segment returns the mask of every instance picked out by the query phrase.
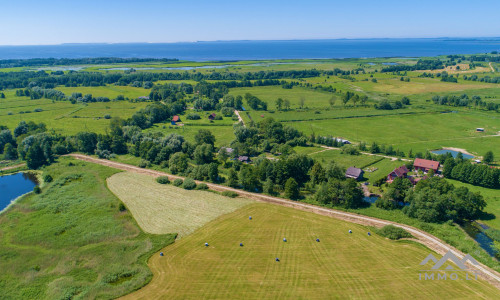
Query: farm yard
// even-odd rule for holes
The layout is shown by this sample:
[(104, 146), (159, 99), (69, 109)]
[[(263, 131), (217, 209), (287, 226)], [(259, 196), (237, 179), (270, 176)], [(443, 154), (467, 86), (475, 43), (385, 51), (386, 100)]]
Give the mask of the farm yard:
[[(213, 221), (175, 244), (161, 250), (165, 255), (154, 254), (148, 263), (154, 274), (151, 284), (121, 299), (149, 299), (155, 295), (163, 295), (171, 299), (228, 298), (243, 297), (249, 299), (284, 298), (324, 299), (333, 296), (341, 298), (365, 298), (386, 299), (396, 294), (400, 297), (415, 298), (433, 297), (446, 298), (495, 298), (499, 291), (482, 281), (418, 281), (419, 263), (430, 253), (425, 247), (409, 241), (392, 241), (374, 234), (367, 236), (368, 228), (305, 212), (268, 204), (259, 204), (247, 206)], [(204, 247), (206, 241), (210, 246)]]

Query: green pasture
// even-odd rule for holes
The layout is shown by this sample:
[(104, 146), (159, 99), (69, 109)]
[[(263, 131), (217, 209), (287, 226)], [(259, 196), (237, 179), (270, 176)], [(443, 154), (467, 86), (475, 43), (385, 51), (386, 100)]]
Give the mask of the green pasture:
[(59, 162), (43, 169), (43, 174), (50, 174), (55, 181), (43, 185), (41, 195), (30, 193), (19, 200), (0, 216), (0, 281), (1, 299), (27, 299), (114, 298), (128, 293), (141, 287), (151, 279), (151, 272), (146, 265), (146, 260), (155, 252), (174, 241), (175, 235), (151, 235), (143, 233), (129, 212), (120, 210), (120, 200), (109, 191), (106, 185), (106, 178), (119, 171), (98, 165), (86, 163), (67, 158), (60, 158)]

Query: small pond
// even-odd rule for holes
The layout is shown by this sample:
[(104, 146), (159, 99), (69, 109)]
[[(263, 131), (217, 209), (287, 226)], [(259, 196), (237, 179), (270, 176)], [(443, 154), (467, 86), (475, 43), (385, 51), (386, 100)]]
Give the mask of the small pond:
[[(450, 153), (455, 158), (460, 152), (453, 150), (446, 150), (442, 149), (444, 150), (439, 150), (431, 151), (431, 153), (439, 155)], [(474, 158), (474, 156), (462, 153), (464, 159), (470, 159)]]
[(35, 174), (29, 173), (15, 173), (17, 174), (10, 175), (0, 176), (0, 212), (4, 209), (14, 200), (18, 197), (31, 191), (38, 183)]
[(480, 245), (480, 247), (484, 249), (490, 256), (495, 257), (495, 256), (497, 252), (496, 248), (494, 246), (494, 241), (484, 233), (481, 229), (481, 228), (486, 229), (485, 226), (481, 226), (476, 223), (471, 222), (466, 224), (463, 227), (464, 231)]

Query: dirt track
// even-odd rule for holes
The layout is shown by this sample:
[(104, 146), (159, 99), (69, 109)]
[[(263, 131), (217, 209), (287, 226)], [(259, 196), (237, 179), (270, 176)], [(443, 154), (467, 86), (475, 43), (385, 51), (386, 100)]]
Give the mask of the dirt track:
[(21, 164), (14, 165), (6, 167), (0, 169), (0, 171), (5, 171), (13, 169), (27, 165), (25, 163), (21, 163)]
[[(342, 211), (320, 207), (308, 204), (260, 194), (248, 192), (224, 186), (211, 183), (206, 183), (210, 189), (218, 191), (232, 191), (237, 193), (242, 196), (256, 200), (280, 205), (328, 216), (354, 223), (369, 226), (381, 227), (387, 225), (393, 225), (404, 229), (409, 232), (420, 242), (441, 255), (443, 255), (450, 250), (455, 255), (461, 259), (465, 256), (465, 254), (430, 234), (414, 227), (389, 221)], [(168, 176), (171, 180), (179, 178), (183, 179), (183, 177), (173, 175), (158, 171), (141, 168), (127, 164), (94, 158), (86, 155), (78, 154), (68, 154), (77, 159), (118, 169), (153, 176)], [(486, 280), (499, 289), (500, 289), (500, 273), (480, 263), (476, 266), (468, 265), (480, 271), (480, 277)]]

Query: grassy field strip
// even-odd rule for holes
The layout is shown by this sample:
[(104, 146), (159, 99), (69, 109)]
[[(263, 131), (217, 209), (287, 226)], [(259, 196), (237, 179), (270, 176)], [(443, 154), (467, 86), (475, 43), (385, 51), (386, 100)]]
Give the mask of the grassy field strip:
[[(405, 298), (417, 299), (426, 298), (494, 298), (499, 291), (484, 281), (419, 281), (418, 276), (421, 260), (429, 254), (429, 250), (415, 243), (405, 241), (395, 242), (376, 235), (367, 236), (368, 228), (298, 210), (257, 202), (211, 222), (184, 239), (163, 249), (164, 256), (155, 255), (147, 262), (154, 275), (150, 284), (122, 299), (146, 299), (157, 298), (182, 299), (285, 299), (374, 298), (378, 299)], [(285, 243), (281, 240), (285, 237), (289, 240)], [(279, 258), (281, 262), (275, 262), (275, 257)], [(204, 246), (205, 241), (209, 243), (209, 247)], [(354, 231), (349, 235), (348, 230)]]
[(243, 198), (230, 198), (204, 191), (190, 191), (170, 185), (160, 185), (150, 176), (128, 172), (120, 172), (107, 179), (108, 188), (125, 204), (143, 230), (148, 233), (157, 234), (178, 233), (179, 238), (185, 236), (212, 220), (224, 214), (229, 213), (254, 201)]
[[(462, 259), (465, 254), (430, 234), (414, 227), (385, 220), (360, 215), (316, 206), (261, 194), (252, 193), (216, 184), (208, 183), (209, 188), (219, 191), (233, 191), (247, 198), (272, 203), (329, 216), (343, 220), (364, 225), (380, 227), (387, 225), (393, 225), (407, 230), (423, 244), (438, 253), (442, 255), (451, 250), (453, 254)], [(131, 171), (152, 176), (169, 176), (171, 179), (183, 177), (168, 174), (163, 172), (145, 169), (129, 165), (91, 157), (86, 155), (78, 154), (69, 154), (74, 158), (85, 161), (104, 165), (110, 167), (128, 171)], [(487, 280), (500, 290), (500, 273), (480, 263), (477, 267), (481, 272), (483, 278)]]
[(64, 118), (81, 110), (85, 107), (83, 106), (81, 106), (71, 111), (70, 112), (63, 115), (59, 116), (55, 118), (54, 119), (54, 120), (58, 120)]

